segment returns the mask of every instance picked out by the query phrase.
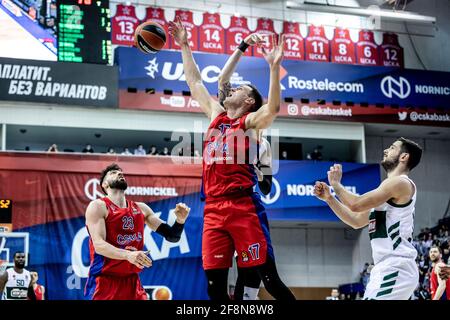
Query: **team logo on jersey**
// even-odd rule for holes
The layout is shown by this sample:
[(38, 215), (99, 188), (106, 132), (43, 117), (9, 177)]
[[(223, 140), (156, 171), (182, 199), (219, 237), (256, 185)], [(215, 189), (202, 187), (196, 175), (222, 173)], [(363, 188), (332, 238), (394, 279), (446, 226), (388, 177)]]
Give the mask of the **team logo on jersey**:
[(242, 251), (241, 255), (242, 259), (243, 262), (247, 262), (249, 260), (248, 253), (246, 251)]
[(117, 243), (120, 245), (126, 245), (132, 242), (137, 241), (139, 242), (142, 241), (143, 237), (140, 231), (139, 233), (120, 235), (120, 233), (117, 237)]

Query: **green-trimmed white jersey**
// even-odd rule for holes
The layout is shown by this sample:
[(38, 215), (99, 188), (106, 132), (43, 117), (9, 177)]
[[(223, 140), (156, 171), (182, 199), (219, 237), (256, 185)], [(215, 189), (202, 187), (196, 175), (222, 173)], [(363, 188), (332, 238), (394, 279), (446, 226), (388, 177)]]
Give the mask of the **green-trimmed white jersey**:
[(389, 257), (401, 257), (408, 258), (415, 260), (418, 252), (412, 244), (415, 208), (417, 189), (413, 181), (405, 175), (400, 176), (408, 179), (414, 187), (414, 192), (413, 196), (409, 202), (403, 205), (394, 204), (391, 200), (372, 210), (369, 217), (369, 235), (371, 242), (373, 260), (375, 264)]
[(10, 268), (6, 270), (8, 275), (8, 279), (5, 286), (3, 293), (3, 300), (26, 300), (28, 296), (28, 290), (31, 280), (31, 276), (29, 271), (24, 269), (22, 273), (17, 273), (14, 268)]

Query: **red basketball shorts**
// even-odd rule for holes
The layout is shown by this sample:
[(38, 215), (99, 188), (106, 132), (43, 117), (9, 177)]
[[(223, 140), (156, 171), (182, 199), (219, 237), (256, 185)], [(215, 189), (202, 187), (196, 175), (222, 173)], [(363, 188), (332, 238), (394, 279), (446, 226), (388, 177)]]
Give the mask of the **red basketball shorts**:
[(88, 299), (95, 300), (147, 300), (147, 294), (143, 288), (138, 274), (131, 274), (127, 276), (121, 276), (103, 275), (101, 274), (94, 277), (90, 276), (86, 284), (85, 293)]
[(204, 210), (204, 223), (202, 241), (202, 256), (203, 268), (206, 270), (211, 269), (228, 268), (232, 266), (232, 261), (235, 251), (238, 253), (238, 267), (248, 267), (257, 266), (265, 263), (267, 255), (273, 258), (273, 251), (270, 238), (267, 216), (258, 194), (254, 193), (250, 195), (244, 195), (240, 197), (213, 199), (207, 197)]

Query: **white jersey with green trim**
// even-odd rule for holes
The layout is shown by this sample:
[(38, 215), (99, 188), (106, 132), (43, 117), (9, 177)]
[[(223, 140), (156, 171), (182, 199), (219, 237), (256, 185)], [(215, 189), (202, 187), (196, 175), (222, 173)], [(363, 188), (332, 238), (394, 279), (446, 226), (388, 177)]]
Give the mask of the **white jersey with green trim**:
[(8, 279), (5, 286), (3, 293), (3, 300), (26, 300), (28, 296), (28, 289), (30, 284), (31, 278), (30, 272), (24, 268), (22, 273), (17, 273), (14, 268), (10, 268), (6, 270), (8, 275)]
[(369, 235), (371, 242), (373, 260), (375, 264), (389, 257), (400, 257), (409, 258), (415, 260), (418, 252), (412, 244), (413, 231), (414, 225), (415, 203), (416, 201), (417, 189), (413, 181), (407, 175), (400, 175), (409, 180), (414, 187), (414, 194), (408, 203), (401, 205), (395, 204), (390, 200), (371, 211), (369, 218)]

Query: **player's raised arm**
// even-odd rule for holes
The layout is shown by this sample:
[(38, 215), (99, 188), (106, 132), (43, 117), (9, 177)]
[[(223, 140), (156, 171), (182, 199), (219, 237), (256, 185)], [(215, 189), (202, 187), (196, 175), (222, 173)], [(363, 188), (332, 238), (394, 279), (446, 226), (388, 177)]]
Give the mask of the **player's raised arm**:
[(236, 68), (237, 64), (247, 48), (250, 46), (261, 44), (263, 40), (260, 35), (256, 33), (252, 33), (245, 38), (239, 46), (233, 53), (227, 61), (225, 65), (221, 71), (218, 78), (218, 83), (219, 101), (221, 105), (227, 96), (231, 87), (230, 83), (230, 79)]
[(191, 209), (183, 203), (177, 203), (175, 210), (176, 219), (175, 223), (171, 226), (161, 220), (153, 211), (149, 206), (143, 203), (138, 203), (139, 206), (144, 213), (145, 217), (145, 221), (148, 226), (154, 231), (162, 235), (167, 241), (172, 242), (178, 242), (184, 229), (184, 225)]
[(342, 164), (334, 164), (327, 173), (329, 183), (333, 188), (340, 201), (346, 206), (349, 207), (358, 200), (358, 195), (351, 192), (344, 188), (345, 187), (341, 184), (342, 174), (343, 176), (342, 168)]
[(354, 211), (362, 211), (369, 210), (378, 206), (392, 199), (400, 199), (405, 198), (405, 194), (408, 198), (405, 202), (409, 200), (414, 193), (414, 188), (410, 182), (406, 179), (398, 176), (396, 177), (388, 178), (381, 183), (379, 187), (360, 196), (357, 196), (356, 200), (349, 204), (349, 208)]
[(368, 225), (369, 219), (370, 211), (359, 212), (355, 212), (346, 207), (335, 198), (331, 194), (329, 186), (323, 182), (316, 182), (314, 189), (315, 196), (322, 200), (326, 202), (336, 215), (345, 223), (355, 229), (363, 228)]
[(180, 18), (175, 22), (169, 22), (169, 32), (181, 48), (184, 72), (186, 77), (186, 80), (191, 92), (193, 98), (198, 101), (202, 110), (211, 120), (224, 111), (221, 105), (216, 100), (212, 98), (202, 81), (200, 72), (193, 57), (188, 41), (186, 28), (183, 26)]
[(148, 256), (142, 251), (133, 251), (121, 249), (109, 244), (106, 240), (106, 230), (105, 219), (107, 210), (100, 200), (95, 200), (88, 205), (85, 216), (86, 216), (86, 225), (92, 240), (95, 251), (98, 254), (111, 259), (120, 260), (126, 260), (139, 268), (150, 267), (152, 263)]
[(264, 57), (270, 67), (270, 81), (268, 98), (268, 102), (257, 111), (249, 114), (246, 119), (245, 123), (247, 128), (263, 129), (269, 127), (277, 116), (280, 109), (281, 101), (280, 69), (284, 53), (284, 35), (281, 35), (277, 45), (275, 42), (275, 34), (272, 38), (273, 44), (273, 50), (267, 53), (263, 46), (262, 48)]

